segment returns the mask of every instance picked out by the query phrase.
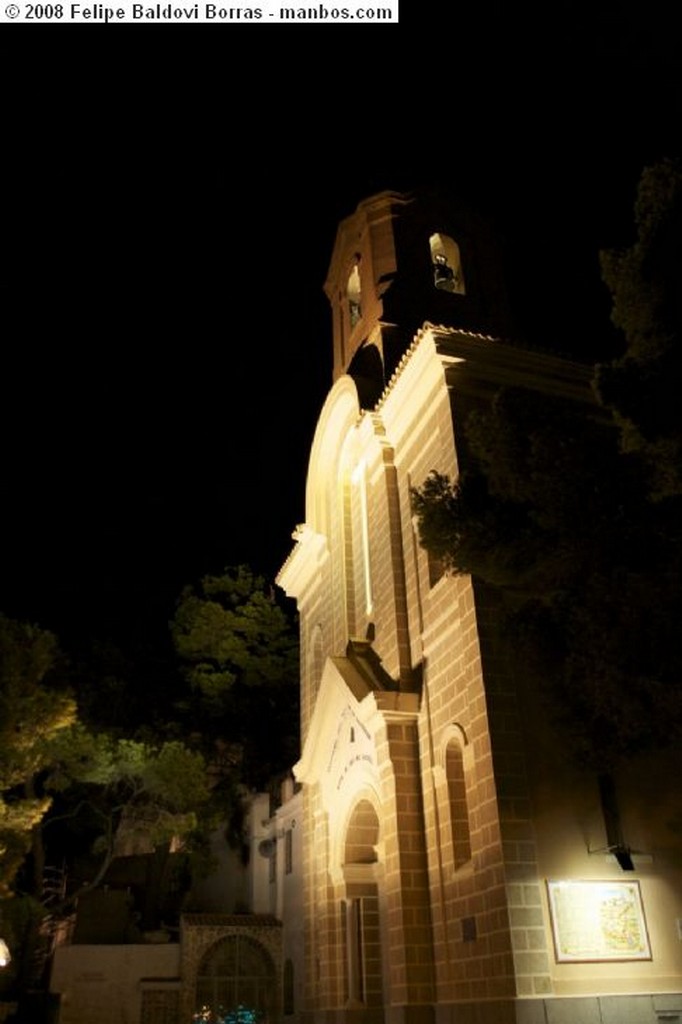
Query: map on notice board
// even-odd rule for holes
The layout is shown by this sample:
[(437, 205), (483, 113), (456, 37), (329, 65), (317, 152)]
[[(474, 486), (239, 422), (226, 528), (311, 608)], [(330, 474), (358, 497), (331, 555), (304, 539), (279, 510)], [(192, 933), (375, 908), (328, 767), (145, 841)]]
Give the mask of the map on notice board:
[(616, 960), (651, 960), (651, 954), (638, 881), (608, 881), (548, 881), (547, 886), (556, 957), (558, 962), (578, 962)]

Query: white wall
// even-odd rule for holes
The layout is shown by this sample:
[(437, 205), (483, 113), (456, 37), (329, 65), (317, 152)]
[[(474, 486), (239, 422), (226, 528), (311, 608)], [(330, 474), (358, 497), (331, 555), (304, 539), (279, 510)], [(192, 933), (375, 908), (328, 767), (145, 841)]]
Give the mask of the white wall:
[(50, 990), (61, 995), (60, 1024), (139, 1024), (143, 987), (150, 987), (149, 979), (154, 979), (154, 988), (163, 987), (163, 980), (170, 984), (179, 982), (180, 964), (180, 948), (178, 944), (146, 944), (142, 945), (73, 945), (60, 947), (56, 950), (52, 971)]

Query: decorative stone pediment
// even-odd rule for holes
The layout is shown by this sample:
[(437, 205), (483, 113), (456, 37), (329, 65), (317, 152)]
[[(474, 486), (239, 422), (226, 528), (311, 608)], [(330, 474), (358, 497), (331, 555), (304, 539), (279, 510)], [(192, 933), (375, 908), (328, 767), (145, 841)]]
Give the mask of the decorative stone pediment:
[(322, 787), (324, 802), (328, 805), (339, 799), (351, 776), (356, 776), (359, 771), (376, 777), (377, 765), (374, 735), (382, 720), (377, 713), (376, 684), (363, 665), (347, 656), (328, 658), (325, 664), (314, 710), (301, 758), (293, 770), (297, 780), (308, 785), (318, 784)]

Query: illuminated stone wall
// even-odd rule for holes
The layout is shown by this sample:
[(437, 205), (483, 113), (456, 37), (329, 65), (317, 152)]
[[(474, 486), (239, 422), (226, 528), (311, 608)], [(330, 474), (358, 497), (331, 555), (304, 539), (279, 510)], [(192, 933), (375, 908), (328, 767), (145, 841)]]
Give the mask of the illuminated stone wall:
[[(564, 361), (517, 350), (474, 330), (425, 325), (407, 340), (377, 401), (363, 402), (373, 361), (358, 362), (363, 345), (381, 352), (385, 367), (398, 329), (387, 315), (382, 290), (393, 273), (407, 290), (414, 285), (403, 272), (396, 207), (389, 194), (360, 209), (339, 232), (326, 289), (334, 307), (335, 380), (320, 415), (309, 462), (305, 521), (277, 581), (298, 602), (301, 630), (302, 756), (294, 771), (302, 787), (305, 944), (304, 1018), (310, 1022), (505, 1024), (654, 1024), (663, 1012), (682, 1015), (681, 981), (682, 851), (663, 822), (677, 813), (669, 802), (647, 818), (643, 780), (621, 778), (626, 820), (644, 849), (657, 846), (659, 859), (635, 858), (655, 953), (649, 961), (560, 963), (555, 955), (547, 892), (549, 878), (622, 878), (614, 857), (593, 854), (605, 841), (594, 782), (568, 768), (565, 752), (551, 746), (541, 706), (526, 691), (522, 667), (501, 641), (496, 594), (467, 577), (445, 576), (420, 546), (409, 497), (433, 469), (455, 480), (464, 451), (461, 426), (469, 411), (488, 401), (501, 384), (515, 383), (589, 403), (588, 371)], [(473, 247), (465, 237), (461, 241), (468, 308), (472, 316), (485, 310), (466, 260)], [(352, 272), (356, 299), (359, 265), (364, 308), (360, 321), (347, 320), (345, 278)], [(417, 273), (419, 231), (409, 229), (408, 269)], [(675, 778), (675, 770), (657, 765), (650, 778)], [(373, 841), (360, 842), (361, 820)], [(627, 1006), (613, 994), (632, 994)]]

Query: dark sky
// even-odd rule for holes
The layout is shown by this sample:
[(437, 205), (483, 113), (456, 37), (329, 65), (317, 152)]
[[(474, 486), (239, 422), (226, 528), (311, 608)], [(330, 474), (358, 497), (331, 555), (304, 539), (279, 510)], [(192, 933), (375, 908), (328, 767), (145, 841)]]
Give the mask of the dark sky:
[(641, 167), (679, 148), (680, 90), (675, 29), (651, 9), (647, 23), (606, 4), (595, 14), (572, 3), (531, 15), (529, 5), (483, 5), (458, 17), (447, 33), (410, 13), (404, 0), (404, 21), (394, 27), (157, 28), (148, 26), (16, 34), (18, 51), (40, 64), (44, 89), (38, 103), (20, 104), (5, 134), (10, 163), (0, 311), (3, 445), (0, 610), (41, 623), (68, 638), (89, 631), (114, 635), (164, 628), (182, 584), (243, 561), (273, 577), (291, 549), (291, 531), (303, 518), (306, 462), (314, 426), (331, 379), (331, 325), (322, 288), (338, 220), (374, 191), (438, 184), (457, 191), (496, 221), (504, 243), (520, 328), (534, 343), (595, 359), (614, 343), (608, 324), (608, 297), (598, 279), (598, 249), (631, 241), (633, 199)]

